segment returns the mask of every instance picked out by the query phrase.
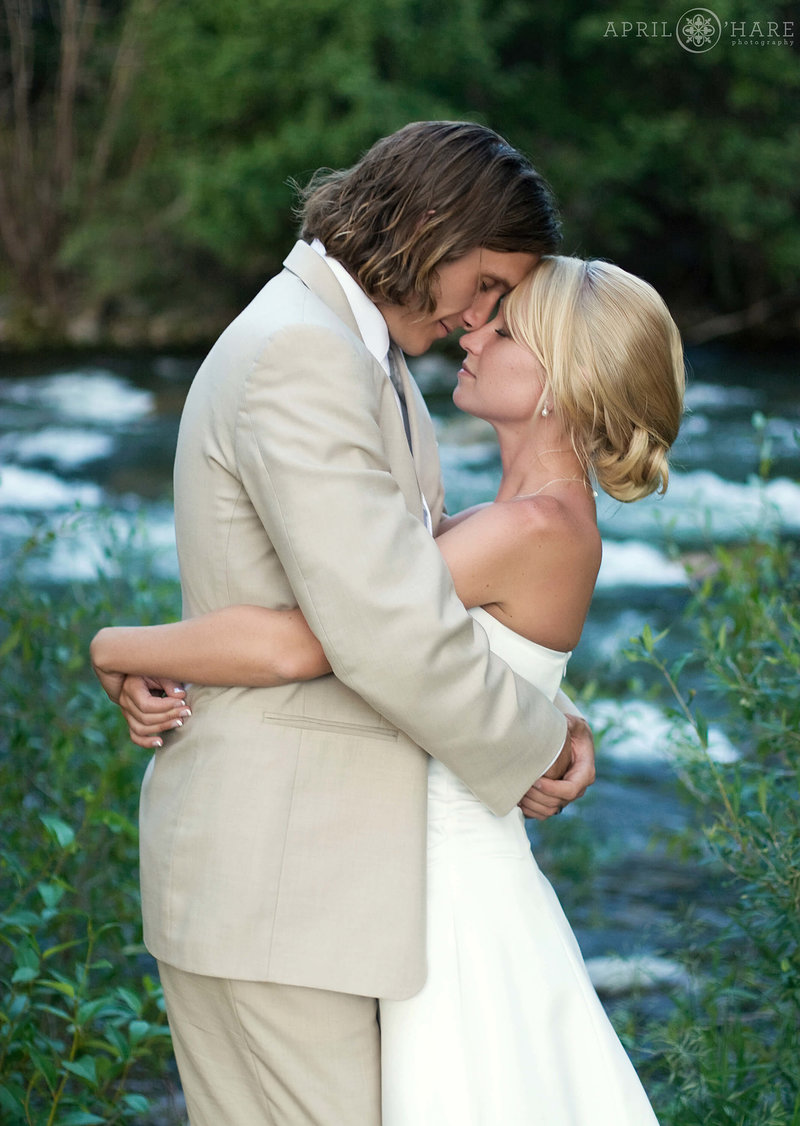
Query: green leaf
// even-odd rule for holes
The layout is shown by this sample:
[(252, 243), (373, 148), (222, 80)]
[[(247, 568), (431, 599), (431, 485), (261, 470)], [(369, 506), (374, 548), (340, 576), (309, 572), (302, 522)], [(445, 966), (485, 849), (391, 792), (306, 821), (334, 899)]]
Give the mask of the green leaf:
[(43, 951), (42, 956), (45, 959), (49, 958), (58, 953), (76, 946), (85, 945), (87, 940), (83, 938), (74, 939), (49, 947)]
[(129, 1042), (120, 1029), (108, 1025), (105, 1029), (105, 1037), (107, 1042), (115, 1051), (121, 1060), (125, 1061), (130, 1057), (131, 1051), (131, 1047)]
[(20, 993), (15, 996), (12, 995), (8, 1008), (7, 1015), (11, 1020), (14, 1020), (22, 1015), (28, 1007), (30, 1003), (30, 998), (27, 992), (25, 993)]
[(19, 643), (22, 637), (22, 628), (18, 627), (14, 629), (0, 646), (0, 660), (8, 655)]
[(89, 968), (91, 970), (104, 969), (113, 969), (114, 967), (112, 963), (106, 958), (100, 958), (90, 963)]
[(93, 1087), (97, 1085), (97, 1076), (94, 1058), (90, 1056), (84, 1056), (74, 1061), (62, 1061), (63, 1068), (73, 1074), (82, 1078), (92, 1085)]
[(72, 1022), (74, 1014), (70, 1010), (64, 1009), (60, 1009), (51, 1004), (42, 1002), (38, 1002), (32, 1007), (38, 1012), (47, 1013), (67, 1022)]
[(104, 825), (114, 834), (122, 834), (132, 839), (136, 839), (138, 831), (137, 827), (132, 820), (117, 811), (111, 810), (102, 810), (95, 813), (92, 818), (93, 821), (98, 822)]
[(40, 819), (49, 834), (61, 848), (66, 849), (70, 847), (74, 842), (75, 838), (75, 834), (72, 828), (60, 818), (54, 815), (45, 814), (41, 814)]
[(670, 675), (674, 681), (678, 681), (686, 664), (691, 658), (692, 655), (688, 650), (675, 660), (670, 667)]
[[(50, 1053), (41, 1051), (33, 1045), (29, 1045), (28, 1049), (31, 1061), (38, 1072), (43, 1076), (51, 1091), (54, 1091), (58, 1080), (58, 1071), (55, 1062)], [(46, 1046), (51, 1050), (60, 1045), (59, 1042), (50, 1040)]]
[(106, 1123), (107, 1119), (98, 1116), (86, 1111), (79, 1110), (70, 1112), (58, 1118), (59, 1126), (102, 1126)]
[(141, 1010), (141, 1002), (135, 993), (125, 987), (120, 986), (115, 991), (116, 994), (124, 1003), (130, 1011), (138, 1015)]
[(16, 1116), (13, 1121), (24, 1122), (24, 1100), (25, 1096), (24, 1089), (16, 1084), (10, 1084), (5, 1081), (0, 1088), (0, 1108)]
[(17, 947), (15, 960), (18, 967), (26, 967), (39, 969), (40, 959), (39, 953), (32, 940), (27, 939)]
[(142, 1041), (148, 1034), (150, 1030), (150, 1026), (147, 1021), (139, 1020), (133, 1020), (129, 1026), (129, 1033), (131, 1042), (134, 1046)]
[(767, 816), (767, 799), (772, 780), (766, 777), (762, 777), (758, 782), (757, 791), (759, 808), (763, 816)]
[(48, 978), (42, 984), (48, 986), (53, 989), (72, 999), (75, 997), (75, 985), (70, 981), (52, 978)]
[(24, 931), (28, 931), (32, 928), (38, 926), (40, 922), (40, 916), (28, 910), (20, 909), (19, 910), (6, 913), (0, 915), (0, 924), (3, 928), (12, 927), (17, 928)]
[(39, 973), (39, 968), (31, 966), (22, 966), (15, 970), (11, 980), (13, 984), (22, 984), (30, 982), (36, 979)]
[(76, 1020), (79, 1026), (85, 1025), (96, 1017), (98, 1013), (107, 1010), (108, 1005), (105, 998), (101, 998), (81, 1003), (78, 1008)]
[(52, 909), (56, 908), (63, 896), (65, 891), (64, 885), (58, 883), (53, 882), (49, 883), (38, 883), (37, 889), (46, 907)]
[(150, 1100), (143, 1095), (132, 1093), (125, 1093), (122, 1098), (122, 1102), (130, 1108), (135, 1113), (140, 1115), (147, 1114), (151, 1107)]
[(708, 748), (708, 723), (704, 716), (699, 711), (695, 713), (695, 721), (697, 733), (701, 744), (704, 750)]

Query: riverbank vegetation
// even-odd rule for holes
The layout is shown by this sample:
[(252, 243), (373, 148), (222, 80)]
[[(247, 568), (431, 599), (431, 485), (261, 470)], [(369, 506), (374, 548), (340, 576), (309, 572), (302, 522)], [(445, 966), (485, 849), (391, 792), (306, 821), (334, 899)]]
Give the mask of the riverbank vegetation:
[[(128, 742), (114, 710), (98, 691), (87, 665), (87, 645), (98, 621), (114, 619), (123, 605), (146, 621), (177, 614), (174, 585), (156, 581), (137, 555), (132, 573), (121, 579), (116, 565), (90, 585), (48, 589), (21, 577), (6, 584), (0, 618), (0, 788), (3, 810), (3, 838), (0, 844), (0, 1120), (33, 1126), (90, 1126), (94, 1123), (150, 1123), (152, 1110), (169, 1100), (168, 1062), (172, 1052), (155, 968), (142, 947), (138, 884), (137, 794), (143, 766), (140, 751)], [(102, 519), (76, 514), (56, 534), (68, 540), (75, 523), (91, 519), (110, 559), (125, 566), (125, 547), (105, 536)], [(54, 532), (33, 537), (18, 562), (20, 576), (53, 546)]]
[(645, 276), (663, 291), (691, 342), (746, 332), (783, 340), (800, 332), (799, 126), (795, 109), (800, 76), (785, 28), (794, 28), (792, 6), (778, 1), (766, 12), (753, 0), (719, 0), (714, 10), (726, 31), (713, 49), (692, 55), (675, 38), (683, 0), (664, 0), (655, 18), (643, 23), (608, 0), (593, 4), (470, 0), (251, 0), (246, 4), (206, 0), (57, 0), (42, 6), (28, 1), (5, 5), (0, 16), (0, 341), (8, 347), (51, 345), (59, 341), (167, 344), (200, 343), (213, 336), (279, 265), (293, 238), (291, 177), (301, 182), (319, 165), (347, 166), (378, 137), (415, 118), (473, 118), (491, 125), (532, 156), (556, 190), (565, 218), (565, 251), (610, 258)]
[[(33, 537), (5, 591), (0, 618), (0, 773), (4, 830), (0, 856), (0, 1117), (10, 1122), (86, 1126), (92, 1123), (164, 1123), (176, 1120), (170, 1108), (169, 1042), (159, 988), (141, 944), (136, 849), (136, 803), (144, 760), (91, 676), (87, 655), (89, 638), (100, 623), (124, 619), (141, 623), (177, 616), (176, 585), (151, 573), (136, 536), (129, 544), (114, 541), (101, 517), (77, 514), (56, 535), (68, 538), (75, 522), (90, 521), (108, 563), (95, 582), (48, 589), (28, 579), (37, 556), (50, 551), (54, 533)], [(688, 805), (689, 825), (674, 842), (688, 864), (706, 866), (708, 884), (727, 881), (730, 907), (724, 920), (700, 904), (681, 924), (683, 979), (666, 1011), (655, 1017), (644, 1007), (614, 1016), (651, 1093), (662, 1126), (712, 1123), (716, 1126), (791, 1126), (800, 1120), (800, 1071), (795, 1044), (800, 1014), (800, 701), (800, 558), (796, 544), (756, 531), (746, 543), (709, 549), (685, 612), (696, 646), (675, 663), (662, 660), (660, 639), (645, 629), (630, 655), (656, 669), (680, 724), (675, 767)], [(708, 751), (709, 718), (722, 727), (739, 753), (737, 761), (721, 763)], [(577, 848), (591, 847), (576, 817)], [(576, 879), (591, 879), (591, 866), (582, 865)], [(570, 817), (557, 830), (569, 833)]]
[[(646, 632), (637, 641), (631, 655), (659, 670), (674, 699), (676, 719), (694, 735), (678, 737), (676, 764), (693, 813), (691, 827), (679, 836), (686, 857), (706, 866), (709, 880), (727, 883), (731, 906), (721, 931), (699, 903), (686, 925), (683, 960), (693, 987), (678, 998), (670, 1019), (646, 1030), (652, 1056), (651, 1091), (664, 1124), (712, 1123), (716, 1126), (793, 1126), (800, 1121), (800, 1063), (797, 1052), (797, 1031), (800, 1026), (800, 624), (800, 559), (796, 544), (756, 537), (741, 547), (714, 547), (686, 613), (696, 626), (697, 650), (669, 666), (659, 654), (658, 639)], [(738, 762), (716, 762), (708, 743), (708, 719), (696, 705), (697, 686), (713, 691), (713, 707), (739, 754)]]

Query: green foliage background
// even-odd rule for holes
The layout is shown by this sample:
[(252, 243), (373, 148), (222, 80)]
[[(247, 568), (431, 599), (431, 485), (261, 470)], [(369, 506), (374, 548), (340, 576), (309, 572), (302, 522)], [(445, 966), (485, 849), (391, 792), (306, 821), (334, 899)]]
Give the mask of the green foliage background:
[[(165, 1121), (164, 1113), (150, 1118), (168, 1099), (171, 1048), (160, 986), (142, 944), (138, 882), (137, 801), (143, 758), (127, 737), (116, 708), (99, 693), (87, 663), (87, 646), (99, 620), (111, 620), (122, 603), (151, 621), (177, 616), (176, 584), (157, 581), (147, 566), (147, 555), (107, 535), (97, 518), (76, 514), (57, 531), (34, 536), (18, 561), (20, 571), (5, 586), (0, 618), (0, 786), (4, 827), (0, 844), (0, 1121), (11, 1126), (87, 1126), (102, 1123)], [(90, 518), (106, 551), (107, 571), (88, 586), (49, 590), (23, 576), (53, 546), (56, 536), (67, 543), (76, 525)]]
[[(795, 334), (798, 323), (800, 124), (796, 113), (800, 76), (793, 47), (732, 45), (729, 34), (704, 55), (684, 52), (673, 35), (684, 0), (667, 0), (643, 13), (607, 0), (548, 4), (537, 0), (175, 0), (59, 0), (32, 25), (32, 160), (19, 196), (28, 228), (52, 206), (61, 210), (56, 233), (45, 251), (56, 277), (57, 299), (45, 317), (43, 287), (8, 260), (4, 287), (18, 299), (15, 323), (40, 323), (53, 332), (68, 330), (70, 317), (90, 309), (103, 323), (121, 311), (145, 321), (161, 313), (160, 332), (177, 332), (177, 309), (195, 320), (187, 332), (212, 334), (279, 264), (293, 236), (291, 177), (303, 181), (317, 166), (347, 166), (378, 137), (413, 119), (440, 117), (482, 119), (528, 153), (550, 180), (563, 207), (566, 251), (613, 258), (661, 287), (685, 326), (702, 336), (731, 328), (708, 321), (718, 314), (735, 314), (734, 327), (767, 326), (771, 334)], [(96, 30), (81, 59), (73, 116), (74, 158), (63, 190), (54, 199), (53, 132), (65, 7), (85, 9)], [(714, 9), (721, 21), (792, 23), (795, 13), (787, 3), (719, 0)], [(0, 128), (0, 153), (12, 160), (20, 126), (12, 108), (9, 58), (0, 73), (4, 120)], [(649, 35), (623, 34), (623, 21), (646, 19)], [(97, 139), (102, 133), (109, 146), (107, 161), (98, 160)]]
[[(733, 898), (723, 933), (698, 916), (695, 926), (686, 931), (683, 959), (693, 984), (666, 1020), (647, 1029), (652, 1055), (650, 1092), (664, 1124), (679, 1126), (795, 1126), (800, 1120), (800, 1067), (797, 1050), (800, 1013), (800, 693), (800, 560), (796, 544), (758, 535), (736, 548), (714, 548), (686, 615), (697, 626), (697, 649), (670, 666), (659, 656), (659, 640), (646, 630), (630, 654), (659, 670), (672, 695), (678, 720), (689, 719), (693, 738), (680, 740), (678, 767), (700, 834), (693, 827), (684, 834), (684, 843), (698, 862), (707, 865), (708, 877), (726, 882)], [(736, 763), (721, 765), (708, 753), (708, 722), (696, 703), (697, 686), (712, 690), (728, 734), (742, 755)], [(642, 1029), (634, 1035), (641, 1048)]]

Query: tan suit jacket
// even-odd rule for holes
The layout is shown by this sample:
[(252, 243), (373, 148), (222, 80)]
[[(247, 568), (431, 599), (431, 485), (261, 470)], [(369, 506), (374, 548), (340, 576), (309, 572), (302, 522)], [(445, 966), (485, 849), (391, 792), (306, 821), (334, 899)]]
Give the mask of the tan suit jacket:
[(399, 999), (416, 993), (425, 979), (426, 751), (445, 762), (497, 814), (508, 812), (551, 761), (565, 738), (565, 719), (542, 695), (489, 653), (486, 637), (460, 604), (440, 554), (422, 522), (422, 489), (437, 523), (442, 511), (442, 485), (432, 422), (398, 352), (410, 414), (413, 460), (390, 381), (362, 343), (343, 292), (323, 259), (304, 243), (297, 243), (279, 276), (272, 279), (218, 340), (192, 383), (181, 423), (175, 470), (175, 513), (185, 616), (237, 603), (300, 608), (328, 654), (333, 675), (273, 689), (191, 688), (192, 719), (155, 755), (144, 780), (141, 805), (142, 885), (146, 944), (156, 957), (191, 973), (316, 987)]

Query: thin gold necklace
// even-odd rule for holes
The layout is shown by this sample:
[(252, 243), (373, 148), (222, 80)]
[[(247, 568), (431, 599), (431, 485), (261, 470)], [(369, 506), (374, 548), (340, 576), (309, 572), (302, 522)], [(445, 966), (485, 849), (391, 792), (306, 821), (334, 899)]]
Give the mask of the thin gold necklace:
[[(527, 499), (538, 495), (551, 485), (555, 483), (566, 482), (577, 482), (581, 483), (588, 489), (590, 488), (589, 483), (584, 477), (559, 477), (550, 480), (543, 485), (533, 493), (516, 495), (513, 499)], [(592, 496), (597, 497), (597, 492), (591, 488)]]

